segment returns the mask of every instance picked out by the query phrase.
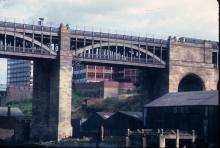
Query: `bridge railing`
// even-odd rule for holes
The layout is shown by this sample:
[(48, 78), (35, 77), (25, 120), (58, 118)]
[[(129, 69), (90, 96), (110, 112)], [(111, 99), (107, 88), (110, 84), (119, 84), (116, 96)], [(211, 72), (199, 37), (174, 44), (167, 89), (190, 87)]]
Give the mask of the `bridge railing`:
[(50, 55), (50, 52), (48, 51), (43, 50), (40, 48), (30, 48), (24, 47), (26, 48), (20, 47), (8, 46), (4, 47), (6, 46), (1, 46), (0, 44), (0, 51), (12, 52), (23, 53), (35, 54)]
[(128, 57), (108, 55), (104, 55), (90, 54), (81, 54), (76, 57), (80, 58), (91, 59), (106, 60), (114, 61), (129, 62), (136, 63), (149, 64), (164, 65), (160, 63), (161, 62), (152, 58), (146, 58), (148, 59), (144, 58)]
[(146, 37), (141, 37), (129, 35), (116, 34), (110, 33), (106, 33), (90, 31), (80, 30), (71, 30), (71, 33), (75, 35), (86, 36), (96, 37), (101, 38), (106, 38), (113, 39), (126, 40), (140, 42), (154, 43), (159, 44), (163, 44), (167, 45), (167, 40), (161, 39), (152, 38)]
[(10, 22), (4, 21), (5, 22), (1, 21), (0, 22), (0, 27), (7, 27), (11, 28), (24, 29), (31, 30), (42, 31), (49, 32), (53, 32), (57, 33), (59, 30), (59, 28), (44, 26), (37, 25), (23, 24)]

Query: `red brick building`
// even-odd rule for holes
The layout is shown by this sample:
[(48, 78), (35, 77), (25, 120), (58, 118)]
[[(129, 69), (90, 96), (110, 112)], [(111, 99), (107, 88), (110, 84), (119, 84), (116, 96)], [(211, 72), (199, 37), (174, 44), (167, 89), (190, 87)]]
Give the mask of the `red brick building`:
[(138, 83), (138, 79), (137, 79), (139, 71), (140, 70), (134, 69), (123, 68), (113, 67), (104, 66), (88, 65), (78, 65), (74, 67), (74, 71), (73, 78), (74, 76), (73, 82), (76, 83), (94, 82), (98, 82), (106, 80), (113, 81), (123, 82), (127, 82)]

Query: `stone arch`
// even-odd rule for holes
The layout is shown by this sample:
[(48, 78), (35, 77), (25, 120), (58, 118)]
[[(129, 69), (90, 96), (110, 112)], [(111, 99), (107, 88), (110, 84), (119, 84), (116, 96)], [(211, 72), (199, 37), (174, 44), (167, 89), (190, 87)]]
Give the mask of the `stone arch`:
[[(0, 31), (0, 34), (5, 34), (5, 33), (10, 36), (17, 36), (15, 37), (23, 39), (23, 35), (18, 33), (11, 32), (7, 31), (6, 32), (4, 31)], [(47, 51), (53, 55), (56, 55), (56, 52), (52, 50), (48, 47), (44, 45), (42, 45), (43, 49)], [(27, 41), (32, 42), (32, 38), (25, 36), (24, 35), (24, 39)], [(35, 40), (33, 40), (35, 45), (41, 46), (41, 43), (39, 41)]]
[(205, 90), (205, 84), (201, 77), (200, 77), (197, 75), (193, 73), (189, 73), (184, 76), (182, 78), (179, 83), (178, 88), (178, 92), (187, 91), (201, 91)]
[[(77, 55), (83, 53), (85, 51), (92, 49), (92, 47), (95, 48), (101, 47), (102, 45), (102, 47), (107, 46), (116, 46), (116, 43), (110, 42), (111, 43), (106, 42), (101, 44), (99, 43), (92, 45), (94, 46), (90, 45), (82, 48), (77, 49), (76, 53), (73, 53)], [(130, 44), (124, 44), (123, 46), (123, 43), (117, 43), (117, 46), (121, 46), (122, 48), (124, 46), (128, 48), (131, 48), (135, 50), (140, 50), (140, 52), (145, 53), (146, 53), (146, 50), (142, 48), (137, 49), (139, 48), (138, 47), (134, 45), (131, 46)], [(159, 56), (154, 55), (152, 52), (148, 51), (147, 54), (148, 55), (150, 56), (159, 62), (164, 65), (166, 64), (166, 62), (158, 57)]]

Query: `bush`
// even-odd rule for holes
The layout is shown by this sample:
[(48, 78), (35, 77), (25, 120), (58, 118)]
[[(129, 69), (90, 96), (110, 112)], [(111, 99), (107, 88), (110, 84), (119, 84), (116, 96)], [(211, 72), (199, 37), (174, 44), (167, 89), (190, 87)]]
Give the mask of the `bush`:
[(10, 103), (11, 107), (17, 107), (25, 114), (23, 115), (31, 116), (32, 114), (32, 100), (30, 99), (26, 99), (22, 100), (16, 101), (11, 101), (6, 104), (9, 105)]

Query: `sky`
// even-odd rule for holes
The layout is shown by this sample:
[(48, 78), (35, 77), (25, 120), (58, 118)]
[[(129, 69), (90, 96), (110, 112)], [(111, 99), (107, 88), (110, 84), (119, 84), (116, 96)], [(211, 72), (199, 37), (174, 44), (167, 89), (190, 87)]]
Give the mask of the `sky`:
[[(0, 0), (0, 20), (4, 20), (29, 23), (37, 23), (39, 17), (43, 17), (45, 20), (45, 24), (52, 26), (58, 26), (61, 22), (65, 24), (69, 24), (72, 29), (81, 29), (108, 32), (126, 34), (130, 35), (130, 34), (140, 36), (147, 36), (166, 39), (170, 36), (183, 37), (190, 37), (218, 41), (219, 28), (218, 27), (219, 22), (218, 9), (218, 4), (217, 0), (141, 0)], [(0, 59), (0, 83), (6, 83), (6, 59)]]

